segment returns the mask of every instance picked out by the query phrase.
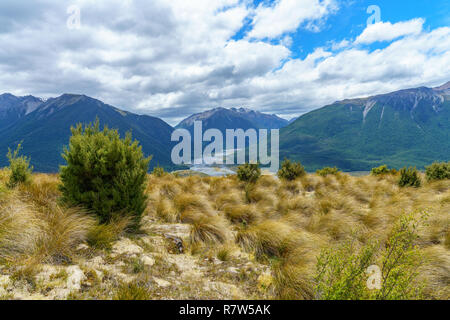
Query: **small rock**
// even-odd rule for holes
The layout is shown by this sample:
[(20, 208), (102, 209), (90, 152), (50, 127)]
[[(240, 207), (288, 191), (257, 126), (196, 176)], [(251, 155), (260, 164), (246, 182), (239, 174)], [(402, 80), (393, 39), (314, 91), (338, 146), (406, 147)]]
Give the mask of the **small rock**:
[(66, 270), (69, 275), (67, 279), (67, 288), (70, 290), (79, 290), (81, 287), (81, 282), (86, 279), (86, 277), (83, 272), (79, 267), (80, 266), (74, 265), (76, 266), (71, 266), (66, 269)]
[(142, 263), (147, 266), (152, 266), (155, 264), (155, 260), (152, 257), (145, 255), (141, 258)]
[(88, 250), (89, 248), (89, 246), (85, 244), (80, 244), (76, 249), (77, 251)]
[(235, 267), (229, 267), (225, 270), (228, 272), (234, 274), (239, 274), (239, 269)]
[(135, 256), (143, 253), (143, 248), (142, 248), (131, 241), (130, 239), (125, 238), (115, 243), (112, 248), (112, 252), (111, 256), (114, 257), (118, 255), (125, 254), (131, 256)]
[(170, 282), (159, 278), (153, 277), (153, 279), (157, 284), (160, 287), (164, 288), (170, 286), (171, 284)]
[(105, 263), (104, 259), (100, 256), (97, 256), (89, 260), (87, 264), (91, 267), (96, 268), (100, 268), (104, 266), (105, 264)]
[(11, 282), (10, 277), (7, 275), (0, 275), (0, 285), (1, 287), (5, 287), (9, 285)]
[(267, 290), (272, 284), (273, 283), (273, 279), (272, 275), (268, 272), (265, 272), (259, 276), (257, 280), (258, 282), (258, 287), (263, 290)]

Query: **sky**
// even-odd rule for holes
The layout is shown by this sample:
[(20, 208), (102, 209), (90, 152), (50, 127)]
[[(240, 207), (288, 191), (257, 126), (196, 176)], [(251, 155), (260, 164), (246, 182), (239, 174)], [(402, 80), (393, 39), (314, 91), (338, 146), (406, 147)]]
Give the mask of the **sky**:
[(437, 86), (450, 80), (450, 2), (446, 0), (370, 0), (188, 0), (1, 0), (0, 5), (0, 93), (9, 92), (18, 95), (34, 95), (45, 99), (66, 93), (85, 94), (125, 110), (159, 117), (173, 125), (189, 115), (216, 107), (245, 107), (290, 119), (338, 100), (367, 96), (420, 86)]

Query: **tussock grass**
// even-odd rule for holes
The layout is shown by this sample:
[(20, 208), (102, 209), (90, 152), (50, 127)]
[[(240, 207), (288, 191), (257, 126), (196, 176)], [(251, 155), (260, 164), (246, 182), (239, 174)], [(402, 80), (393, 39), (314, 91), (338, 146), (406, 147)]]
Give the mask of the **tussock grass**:
[(12, 201), (0, 205), (0, 259), (10, 261), (16, 259), (20, 256), (25, 256), (30, 254), (34, 251), (36, 243), (36, 237), (40, 234), (40, 230), (38, 222), (31, 207), (12, 198)]
[(155, 207), (156, 207), (156, 216), (160, 218), (161, 220), (165, 222), (174, 223), (180, 221), (180, 215), (178, 211), (177, 211), (173, 202), (167, 199), (161, 198), (157, 203)]
[(116, 290), (113, 296), (113, 300), (150, 300), (152, 297), (151, 293), (146, 284), (138, 281), (134, 281), (130, 283), (121, 283)]
[(71, 262), (77, 246), (86, 240), (89, 231), (95, 224), (95, 219), (87, 213), (84, 209), (76, 208), (65, 208), (55, 205), (46, 209), (38, 215), (42, 222), (41, 229), (41, 234), (38, 238), (36, 251), (37, 255), (45, 262), (56, 263), (67, 263)]
[(218, 243), (225, 243), (229, 237), (228, 232), (228, 227), (226, 221), (223, 217), (217, 216), (206, 216), (202, 215), (194, 219), (192, 223), (190, 239), (192, 243), (200, 242), (205, 243), (213, 244)]
[(98, 249), (104, 249), (109, 250), (111, 247), (113, 242), (120, 238), (121, 235), (125, 233), (127, 229), (131, 224), (131, 219), (128, 217), (115, 217), (110, 223), (106, 224), (95, 224), (90, 227), (86, 236), (87, 243), (93, 248)]
[(256, 207), (253, 205), (247, 205), (239, 204), (241, 205), (231, 206), (231, 205), (224, 208), (224, 212), (227, 218), (232, 222), (236, 224), (242, 223), (246, 225), (250, 224), (254, 222), (258, 219), (258, 215)]
[[(275, 298), (284, 299), (316, 299), (313, 280), (316, 261), (322, 249), (339, 246), (357, 232), (356, 245), (363, 246), (370, 240), (385, 242), (395, 221), (406, 212), (427, 211), (429, 216), (427, 223), (420, 228), (417, 243), (426, 263), (419, 270), (420, 281), (425, 285), (424, 295), (428, 299), (450, 299), (449, 285), (450, 243), (450, 180), (428, 181), (420, 174), (423, 183), (420, 188), (401, 188), (398, 184), (399, 175), (365, 176), (355, 177), (342, 173), (323, 177), (316, 174), (306, 174), (293, 181), (280, 180), (271, 176), (262, 176), (253, 184), (246, 184), (233, 177), (176, 177), (170, 173), (159, 177), (149, 174), (146, 192), (149, 200), (146, 211), (151, 221), (157, 220), (166, 223), (184, 223), (192, 226), (187, 251), (194, 255), (210, 252), (213, 257), (231, 263), (234, 250), (243, 250), (260, 262), (270, 267)], [(19, 278), (32, 280), (39, 263), (67, 263), (77, 258), (76, 246), (86, 241), (95, 250), (108, 250), (112, 244), (127, 228), (127, 221), (114, 221), (110, 224), (100, 225), (86, 212), (78, 207), (70, 209), (59, 206), (58, 175), (34, 174), (31, 183), (19, 186), (12, 190), (5, 187), (9, 177), (8, 170), (0, 170), (0, 260), (15, 268)], [(126, 299), (151, 298), (149, 289), (141, 283), (136, 282), (129, 285), (120, 285), (113, 294), (114, 298)]]
[(258, 224), (250, 226), (249, 228), (239, 231), (236, 237), (236, 241), (244, 248), (255, 253), (258, 258), (271, 257), (282, 257), (295, 243), (292, 237), (293, 231), (292, 227), (280, 221), (272, 220), (267, 220)]
[(23, 184), (19, 185), (20, 192), (28, 201), (32, 202), (36, 205), (42, 207), (50, 205), (56, 202), (58, 198), (61, 194), (59, 190), (59, 180), (57, 175), (35, 174), (31, 182), (27, 184)]

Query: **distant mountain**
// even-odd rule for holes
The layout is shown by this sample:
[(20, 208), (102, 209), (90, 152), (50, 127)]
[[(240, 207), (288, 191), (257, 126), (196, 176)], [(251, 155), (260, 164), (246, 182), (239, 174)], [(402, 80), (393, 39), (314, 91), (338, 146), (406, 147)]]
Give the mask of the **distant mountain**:
[(325, 166), (335, 166), (348, 171), (364, 171), (383, 163), (397, 168), (409, 165), (421, 168), (435, 161), (450, 161), (450, 81), (444, 85), (436, 88), (423, 87), (398, 91), (366, 98), (340, 101), (305, 114), (280, 131), (280, 156), (300, 160), (310, 171)]
[(173, 144), (170, 139), (173, 128), (161, 119), (145, 115), (138, 115), (117, 109), (98, 100), (82, 95), (65, 94), (57, 98), (49, 99), (45, 102), (33, 97), (15, 97), (11, 95), (2, 95), (0, 102), (1, 117), (0, 138), (0, 166), (7, 165), (6, 155), (8, 147), (14, 147), (23, 140), (23, 153), (30, 157), (36, 171), (47, 172), (57, 172), (60, 164), (64, 163), (61, 154), (64, 146), (69, 144), (70, 127), (80, 123), (86, 123), (93, 122), (98, 116), (101, 126), (107, 125), (111, 128), (118, 129), (122, 136), (131, 129), (133, 137), (139, 141), (146, 155), (154, 155), (150, 165), (172, 166), (170, 159), (171, 148)]
[(295, 118), (291, 118), (288, 122), (288, 124), (290, 124), (297, 120), (299, 118), (297, 117), (293, 117)]
[(35, 110), (35, 109), (44, 102), (40, 99), (32, 96), (18, 97), (8, 93), (0, 95), (0, 129), (14, 124), (23, 117), (28, 114)]
[(184, 128), (192, 131), (193, 129), (194, 121), (202, 121), (203, 130), (214, 128), (218, 129), (224, 133), (226, 129), (238, 129), (238, 128), (246, 130), (251, 128), (260, 129), (278, 129), (287, 125), (288, 121), (275, 115), (270, 115), (244, 108), (233, 108), (229, 109), (223, 108), (217, 108), (193, 115), (192, 115), (179, 123), (175, 128)]

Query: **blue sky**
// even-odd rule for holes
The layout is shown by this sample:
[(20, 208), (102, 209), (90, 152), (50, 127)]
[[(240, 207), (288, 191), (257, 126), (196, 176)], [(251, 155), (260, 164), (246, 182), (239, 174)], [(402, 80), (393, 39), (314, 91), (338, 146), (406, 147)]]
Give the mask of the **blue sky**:
[[(446, 0), (420, 1), (387, 0), (373, 1), (339, 0), (279, 0), (273, 1), (251, 0), (128, 0), (61, 0), (1, 0), (0, 5), (0, 43), (5, 44), (0, 47), (0, 89), (18, 95), (33, 95), (46, 98), (68, 93), (85, 94), (126, 110), (161, 117), (172, 125), (194, 113), (217, 107), (245, 107), (264, 112), (277, 114), (288, 119), (341, 99), (361, 97), (421, 86), (437, 86), (450, 80), (450, 4)], [(366, 11), (371, 4), (379, 7), (381, 18), (377, 23), (366, 24), (370, 14)]]
[[(338, 42), (343, 40), (357, 37), (367, 27), (367, 20), (372, 14), (367, 13), (367, 9), (372, 5), (377, 5), (380, 9), (381, 21), (387, 21), (393, 23), (410, 20), (418, 17), (425, 19), (424, 28), (429, 30), (450, 25), (450, 5), (448, 0), (415, 0), (411, 1), (405, 0), (345, 0), (339, 2), (339, 7), (334, 14), (328, 16), (324, 27), (318, 31), (306, 30), (300, 27), (293, 32), (285, 33), (291, 36), (292, 40), (291, 50), (293, 58), (304, 58), (316, 48), (326, 46), (333, 42)], [(246, 23), (238, 33), (232, 37), (235, 39), (241, 39), (245, 37), (245, 33), (250, 29), (252, 20), (248, 19)], [(253, 0), (253, 6), (263, 5), (272, 6), (277, 2), (273, 0), (268, 1), (258, 0)], [(387, 47), (390, 42), (384, 42), (371, 44), (368, 48), (371, 50)], [(279, 39), (273, 40), (267, 39), (267, 41), (274, 42), (279, 41)]]

